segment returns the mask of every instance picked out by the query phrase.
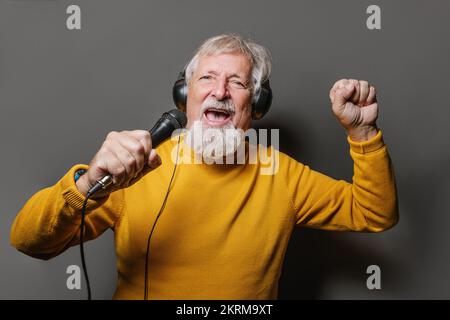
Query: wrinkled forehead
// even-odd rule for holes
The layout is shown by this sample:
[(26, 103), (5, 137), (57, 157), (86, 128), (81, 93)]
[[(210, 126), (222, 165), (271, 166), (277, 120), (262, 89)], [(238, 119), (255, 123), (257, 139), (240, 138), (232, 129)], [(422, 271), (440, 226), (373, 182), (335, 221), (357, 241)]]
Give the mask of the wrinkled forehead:
[(224, 52), (226, 53), (205, 54), (199, 55), (198, 60), (196, 71), (202, 73), (209, 73), (221, 75), (224, 74), (228, 76), (233, 75), (237, 75), (241, 77), (246, 79), (250, 78), (251, 73), (252, 69), (252, 63), (251, 58), (247, 55), (243, 53), (237, 52)]

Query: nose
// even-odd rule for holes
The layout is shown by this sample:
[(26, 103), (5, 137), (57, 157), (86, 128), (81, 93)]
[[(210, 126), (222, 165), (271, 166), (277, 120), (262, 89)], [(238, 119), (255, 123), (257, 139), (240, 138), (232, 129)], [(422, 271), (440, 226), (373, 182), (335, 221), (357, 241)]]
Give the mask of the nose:
[(218, 100), (224, 100), (230, 98), (230, 94), (228, 88), (227, 82), (225, 78), (220, 78), (216, 80), (215, 83), (214, 87), (212, 91), (212, 96), (216, 98)]

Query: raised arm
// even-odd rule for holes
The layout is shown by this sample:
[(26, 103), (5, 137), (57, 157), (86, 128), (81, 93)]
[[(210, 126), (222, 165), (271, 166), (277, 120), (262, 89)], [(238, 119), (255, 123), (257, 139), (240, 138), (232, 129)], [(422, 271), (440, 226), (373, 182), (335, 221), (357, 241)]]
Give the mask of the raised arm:
[(292, 196), (297, 225), (301, 225), (328, 230), (346, 230), (376, 232), (383, 231), (395, 225), (398, 220), (398, 211), (397, 192), (393, 167), (385, 144), (384, 144), (381, 131), (377, 129), (376, 122), (378, 111), (375, 88), (364, 81), (342, 79), (335, 83), (330, 92), (330, 97), (334, 114), (347, 131), (350, 148), (350, 154), (354, 162), (354, 168), (353, 183), (333, 179), (313, 170), (295, 161), (290, 162), (288, 173), (288, 187)]

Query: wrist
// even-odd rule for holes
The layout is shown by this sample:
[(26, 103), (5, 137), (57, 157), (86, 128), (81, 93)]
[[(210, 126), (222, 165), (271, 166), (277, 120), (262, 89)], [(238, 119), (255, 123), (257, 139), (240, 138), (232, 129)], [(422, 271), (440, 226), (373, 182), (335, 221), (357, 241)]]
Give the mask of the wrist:
[(83, 196), (87, 196), (86, 195), (90, 188), (87, 180), (87, 176), (88, 175), (84, 174), (77, 179), (75, 183), (78, 190)]
[(350, 138), (353, 141), (358, 142), (367, 141), (371, 139), (376, 136), (378, 132), (378, 129), (375, 124), (371, 126), (368, 126), (352, 128), (347, 130), (347, 134)]
[[(87, 193), (94, 185), (89, 182), (89, 178), (87, 172), (86, 173), (86, 174), (81, 175), (76, 181), (75, 183), (78, 190), (85, 198), (87, 194)], [(108, 196), (111, 191), (99, 190), (89, 197), (91, 198), (89, 199), (100, 199), (105, 197)]]

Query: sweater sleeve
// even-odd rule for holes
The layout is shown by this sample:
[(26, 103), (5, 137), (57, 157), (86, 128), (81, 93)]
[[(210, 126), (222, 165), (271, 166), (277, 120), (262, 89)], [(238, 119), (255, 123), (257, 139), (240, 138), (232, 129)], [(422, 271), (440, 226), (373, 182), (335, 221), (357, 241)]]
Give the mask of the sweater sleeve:
[(379, 232), (393, 227), (398, 222), (398, 210), (397, 193), (393, 168), (386, 146), (383, 141), (382, 134), (379, 130), (377, 135), (368, 141), (360, 142), (355, 142), (348, 138), (350, 149), (350, 154), (354, 162), (353, 183), (334, 179), (317, 172), (294, 160), (290, 161), (288, 168), (287, 183), (295, 213), (296, 225), (326, 230)]
[[(85, 198), (77, 189), (74, 179), (74, 173), (79, 169), (87, 169), (88, 165), (75, 165), (53, 186), (40, 190), (29, 199), (17, 215), (11, 227), (10, 240), (11, 244), (20, 251), (33, 257), (46, 260), (58, 255), (68, 248), (79, 243), (81, 215), (82, 206)], [(85, 223), (85, 241), (96, 238), (109, 228), (113, 228), (123, 208), (123, 190), (119, 190), (101, 199), (88, 199)]]

